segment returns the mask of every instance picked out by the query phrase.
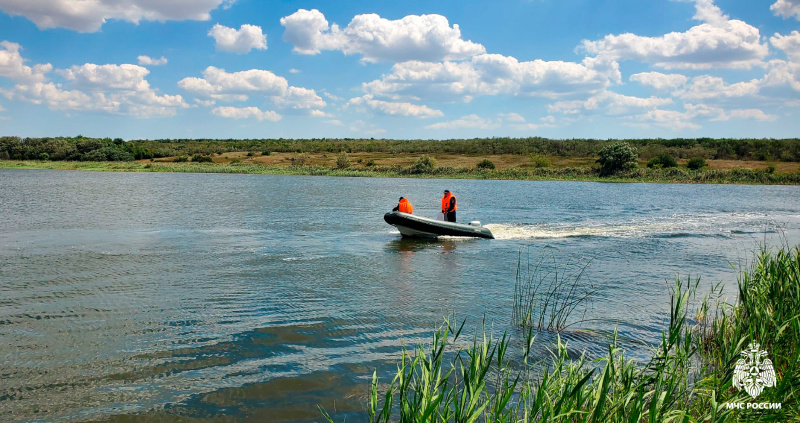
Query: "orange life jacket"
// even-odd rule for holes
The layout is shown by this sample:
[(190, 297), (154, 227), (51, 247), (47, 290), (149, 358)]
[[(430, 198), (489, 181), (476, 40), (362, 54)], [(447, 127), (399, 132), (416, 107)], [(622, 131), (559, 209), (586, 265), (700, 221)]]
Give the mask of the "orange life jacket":
[(404, 198), (404, 199), (400, 200), (398, 206), (398, 211), (400, 212), (407, 213), (411, 214), (413, 212), (413, 208), (411, 204), (408, 200)]
[[(451, 194), (453, 193), (448, 193), (443, 197), (442, 202), (442, 213), (447, 213), (450, 211), (456, 211), (457, 209), (457, 202), (455, 196)], [(450, 207), (451, 197), (454, 201), (452, 210), (448, 210), (451, 208)]]

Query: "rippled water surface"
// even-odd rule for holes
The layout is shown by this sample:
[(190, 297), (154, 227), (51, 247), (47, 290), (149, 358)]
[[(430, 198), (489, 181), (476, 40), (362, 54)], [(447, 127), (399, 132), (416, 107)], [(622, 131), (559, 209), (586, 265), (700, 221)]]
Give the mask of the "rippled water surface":
[[(485, 315), (496, 332), (509, 329), (518, 257), (552, 257), (563, 263), (591, 262), (580, 282), (595, 289), (585, 325), (564, 335), (575, 349), (601, 353), (613, 328), (641, 355), (664, 327), (670, 285), (676, 277), (700, 277), (709, 284), (722, 281), (733, 295), (734, 267), (751, 256), (758, 243), (800, 243), (800, 187), (351, 178), (242, 175), (117, 173), (0, 169), (0, 415), (4, 421), (170, 421), (179, 416), (205, 421), (319, 421), (318, 403), (340, 420), (365, 421), (365, 399), (372, 370), (388, 375), (401, 347), (425, 341), (444, 316), (454, 315), (475, 329)], [(493, 230), (496, 240), (407, 241), (381, 219), (401, 194), (411, 199), (417, 214), (434, 216), (444, 188), (458, 195), (460, 221), (479, 219)]]

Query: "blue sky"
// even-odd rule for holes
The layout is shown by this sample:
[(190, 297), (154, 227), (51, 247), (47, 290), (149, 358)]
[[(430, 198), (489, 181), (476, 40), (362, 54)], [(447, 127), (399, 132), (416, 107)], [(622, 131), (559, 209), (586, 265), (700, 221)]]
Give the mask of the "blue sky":
[(276, 138), (351, 137), (444, 139), (500, 136), (565, 138), (798, 137), (800, 123), (800, 0), (682, 0), (617, 1), (581, 0), (339, 2), (228, 0), (163, 1), (141, 0), (0, 0), (0, 135), (39, 136), (78, 135), (127, 138)]

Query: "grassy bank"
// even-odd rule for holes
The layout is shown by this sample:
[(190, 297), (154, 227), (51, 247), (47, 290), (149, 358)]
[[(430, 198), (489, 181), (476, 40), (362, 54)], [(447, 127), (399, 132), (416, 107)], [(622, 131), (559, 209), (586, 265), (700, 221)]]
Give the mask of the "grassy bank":
[[(460, 347), (463, 328), (446, 324), (435, 333), (430, 344), (402, 354), (395, 377), (386, 386), (374, 374), (367, 412), (371, 422), (654, 422), (672, 422), (799, 421), (800, 413), (796, 397), (800, 384), (800, 248), (772, 252), (762, 251), (751, 266), (740, 275), (738, 300), (732, 304), (718, 304), (707, 298), (694, 308), (697, 283), (677, 283), (671, 297), (670, 319), (659, 345), (654, 346), (651, 360), (640, 362), (628, 359), (612, 339), (606, 356), (590, 361), (585, 355), (575, 358), (561, 341), (553, 346), (550, 360), (533, 363), (529, 354), (534, 338), (532, 329), (498, 339), (479, 331), (468, 348)], [(766, 387), (756, 400), (734, 386), (734, 368), (751, 342), (757, 342), (772, 361), (777, 379), (775, 386)], [(780, 409), (742, 409), (729, 407), (726, 403), (781, 403)], [(512, 358), (516, 349), (524, 351), (519, 358)]]
[(692, 170), (680, 168), (659, 169), (639, 168), (602, 178), (596, 169), (591, 167), (549, 167), (527, 168), (485, 169), (465, 167), (440, 166), (427, 169), (418, 169), (413, 166), (381, 166), (340, 168), (327, 166), (267, 165), (255, 163), (139, 162), (38, 161), (0, 160), (0, 168), (89, 170), (96, 171), (161, 172), (262, 174), (367, 177), (408, 177), (458, 179), (544, 180), (623, 182), (696, 183), (777, 184), (800, 184), (800, 173), (779, 173), (768, 170), (746, 169), (741, 168)]

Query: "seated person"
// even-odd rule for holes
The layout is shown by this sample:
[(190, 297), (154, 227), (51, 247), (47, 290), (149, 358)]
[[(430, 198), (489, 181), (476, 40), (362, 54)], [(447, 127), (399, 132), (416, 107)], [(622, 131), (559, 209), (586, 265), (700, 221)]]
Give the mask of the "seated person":
[(399, 211), (399, 212), (411, 214), (413, 212), (413, 208), (411, 204), (408, 200), (403, 197), (400, 197), (398, 206), (397, 206), (391, 210), (394, 211)]

